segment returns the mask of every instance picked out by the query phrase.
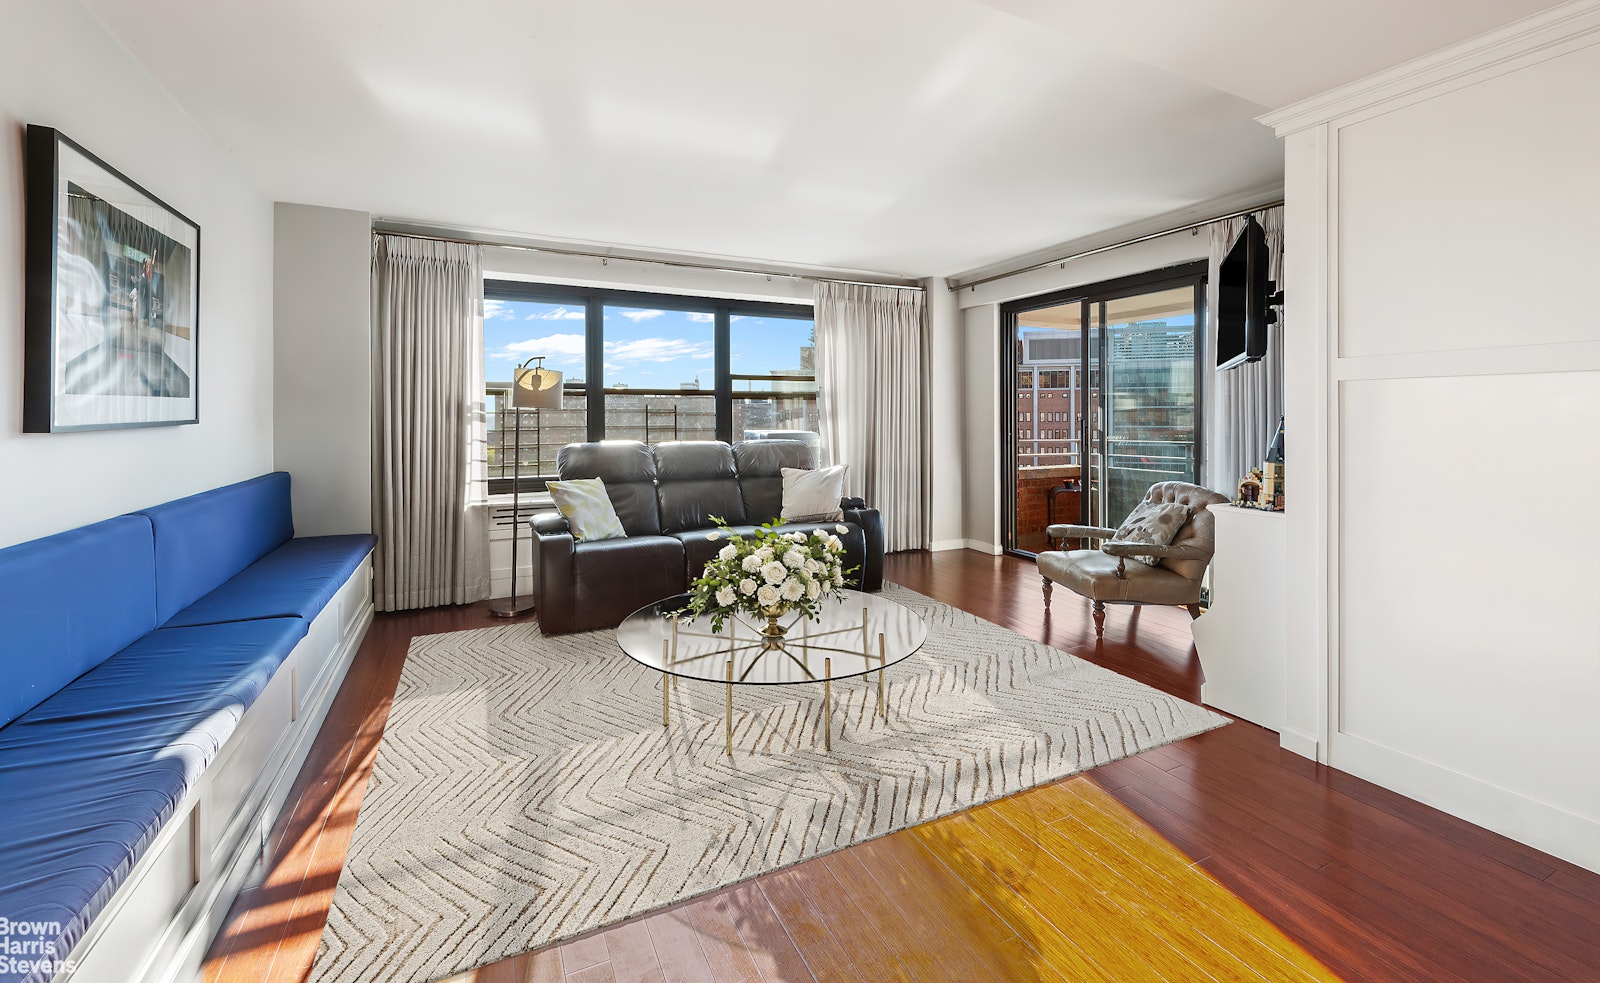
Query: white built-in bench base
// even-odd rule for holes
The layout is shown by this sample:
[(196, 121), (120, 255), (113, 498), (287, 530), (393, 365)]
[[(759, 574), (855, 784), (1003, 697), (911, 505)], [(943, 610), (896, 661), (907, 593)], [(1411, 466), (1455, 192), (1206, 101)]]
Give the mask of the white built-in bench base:
[(248, 711), (231, 737), (69, 958), (76, 971), (68, 977), (73, 983), (188, 983), (199, 979), (204, 957), (237, 894), (258, 870), (268, 837), (373, 618), (370, 556), (330, 601)]

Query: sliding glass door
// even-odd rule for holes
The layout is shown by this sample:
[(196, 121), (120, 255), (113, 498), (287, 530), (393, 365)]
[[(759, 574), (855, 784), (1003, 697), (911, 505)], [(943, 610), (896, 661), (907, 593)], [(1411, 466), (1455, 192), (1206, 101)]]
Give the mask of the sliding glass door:
[(1031, 554), (1050, 547), (1045, 528), (1052, 523), (1080, 523), (1116, 527), (1137, 504), (1151, 483), (1164, 480), (1195, 481), (1200, 468), (1201, 434), (1198, 325), (1203, 323), (1205, 264), (1192, 265), (1004, 305), (1007, 380), (1002, 410), (1002, 444), (1006, 455), (1005, 544), (1008, 550)]
[(1097, 305), (1096, 346), (1100, 350), (1099, 419), (1089, 499), (1095, 524), (1115, 527), (1133, 510), (1153, 483), (1170, 480), (1194, 482), (1198, 476), (1199, 413), (1196, 348), (1197, 313), (1203, 303), (1203, 288), (1190, 285), (1102, 301)]

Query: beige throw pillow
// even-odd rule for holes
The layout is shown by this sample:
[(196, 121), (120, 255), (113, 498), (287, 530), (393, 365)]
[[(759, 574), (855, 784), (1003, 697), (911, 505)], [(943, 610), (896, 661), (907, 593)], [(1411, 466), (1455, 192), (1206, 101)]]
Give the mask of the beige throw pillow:
[(581, 542), (623, 538), (627, 535), (607, 494), (602, 479), (595, 478), (547, 482), (547, 488), (559, 512), (567, 519), (574, 539)]
[(819, 521), (837, 521), (844, 518), (840, 503), (847, 464), (818, 469), (782, 468), (782, 506), (780, 517), (784, 522)]
[[(1188, 520), (1191, 514), (1189, 507), (1176, 503), (1158, 503), (1144, 501), (1132, 512), (1118, 529), (1113, 537), (1114, 541), (1164, 546), (1169, 545)], [(1154, 566), (1159, 564), (1159, 558), (1133, 555), (1132, 559)]]

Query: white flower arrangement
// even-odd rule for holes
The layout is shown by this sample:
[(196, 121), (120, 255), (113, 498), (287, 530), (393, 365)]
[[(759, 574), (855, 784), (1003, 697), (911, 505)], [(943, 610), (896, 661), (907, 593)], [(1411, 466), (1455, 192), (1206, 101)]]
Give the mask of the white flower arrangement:
[(836, 525), (832, 533), (820, 529), (810, 533), (778, 531), (776, 522), (765, 524), (749, 536), (734, 533), (720, 520), (715, 520), (719, 528), (707, 538), (727, 542), (692, 583), (686, 616), (712, 615), (713, 631), (720, 632), (728, 616), (740, 612), (762, 617), (794, 611), (815, 620), (825, 599), (843, 590), (846, 575), (855, 570), (844, 568), (844, 546), (839, 536), (849, 531), (844, 525)]

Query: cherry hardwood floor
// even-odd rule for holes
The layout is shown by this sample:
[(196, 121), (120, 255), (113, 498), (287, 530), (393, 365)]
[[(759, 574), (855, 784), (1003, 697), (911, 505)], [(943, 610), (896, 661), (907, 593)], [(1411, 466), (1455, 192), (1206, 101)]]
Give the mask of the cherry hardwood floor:
[[(1305, 980), (1392, 981), (1600, 981), (1600, 876), (1277, 748), (1276, 735), (1241, 722), (1068, 779), (763, 877), (457, 978), (482, 983), (797, 980)], [(410, 638), (490, 624), (483, 606), (379, 617), (357, 657), (269, 843), (257, 882), (239, 896), (207, 959), (207, 983), (304, 980), (314, 957)], [(1110, 609), (1104, 642), (1096, 643), (1086, 603), (1060, 588), (1047, 614), (1031, 562), (958, 551), (891, 555), (888, 578), (1188, 700), (1198, 700), (1201, 675), (1185, 613), (1177, 609)]]

